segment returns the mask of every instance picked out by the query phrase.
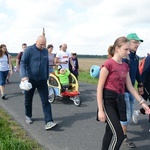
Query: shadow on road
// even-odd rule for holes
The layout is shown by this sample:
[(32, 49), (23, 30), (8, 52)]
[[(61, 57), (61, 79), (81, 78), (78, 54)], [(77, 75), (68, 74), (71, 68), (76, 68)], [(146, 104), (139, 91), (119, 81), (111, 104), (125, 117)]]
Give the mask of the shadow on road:
[(60, 117), (55, 118), (55, 120), (59, 122), (59, 128), (58, 126), (59, 130), (61, 127), (72, 127), (73, 124), (76, 123), (80, 122), (81, 120), (84, 121), (82, 120), (87, 120), (95, 117), (96, 116), (96, 112), (87, 112), (85, 113), (76, 113), (72, 115), (68, 116)]

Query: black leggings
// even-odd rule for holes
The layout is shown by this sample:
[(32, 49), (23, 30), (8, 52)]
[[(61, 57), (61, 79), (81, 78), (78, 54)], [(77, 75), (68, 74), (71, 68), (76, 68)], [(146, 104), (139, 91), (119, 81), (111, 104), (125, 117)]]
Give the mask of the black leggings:
[(116, 100), (112, 99), (114, 100), (104, 100), (104, 110), (107, 118), (107, 122), (105, 132), (102, 143), (102, 150), (108, 150), (110, 146), (111, 150), (119, 150), (120, 147), (124, 139), (124, 135), (121, 124), (120, 124), (118, 108), (117, 109), (117, 104)]

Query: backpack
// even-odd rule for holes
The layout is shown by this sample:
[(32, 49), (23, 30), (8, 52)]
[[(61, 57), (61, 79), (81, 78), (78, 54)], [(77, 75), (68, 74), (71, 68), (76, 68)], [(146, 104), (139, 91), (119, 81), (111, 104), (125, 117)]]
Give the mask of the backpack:
[(142, 74), (145, 63), (146, 57), (144, 57), (141, 61), (139, 65), (139, 73)]
[(23, 52), (20, 52), (17, 57), (18, 59), (19, 57), (19, 65), (23, 54)]

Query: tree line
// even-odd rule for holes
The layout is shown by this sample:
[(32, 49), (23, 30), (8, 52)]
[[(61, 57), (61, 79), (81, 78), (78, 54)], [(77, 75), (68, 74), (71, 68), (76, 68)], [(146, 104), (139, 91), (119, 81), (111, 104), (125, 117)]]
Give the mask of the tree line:
[[(77, 57), (80, 58), (107, 58), (107, 55), (88, 55), (78, 54)], [(9, 53), (11, 56), (16, 57), (18, 54), (19, 53)]]
[[(107, 57), (107, 55), (91, 55), (85, 54), (87, 55), (83, 54), (78, 54), (77, 57), (80, 58), (99, 58), (106, 59)], [(19, 53), (9, 53), (11, 56), (16, 57), (18, 54)], [(141, 59), (144, 57), (139, 57)]]

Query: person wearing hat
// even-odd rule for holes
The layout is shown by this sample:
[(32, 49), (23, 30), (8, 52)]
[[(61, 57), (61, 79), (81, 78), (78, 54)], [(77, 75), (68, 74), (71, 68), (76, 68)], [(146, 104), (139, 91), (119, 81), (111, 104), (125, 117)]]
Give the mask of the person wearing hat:
[[(140, 76), (138, 65), (139, 67), (139, 58), (136, 54), (138, 48), (143, 40), (138, 37), (136, 33), (131, 33), (127, 35), (127, 37), (130, 41), (130, 54), (129, 54), (127, 59), (123, 59), (123, 61), (127, 63), (129, 66), (130, 70), (129, 74), (130, 74), (131, 81), (133, 86), (135, 85), (135, 81), (139, 82), (138, 83), (138, 90), (139, 94), (143, 94), (143, 84), (141, 78), (141, 74)], [(127, 133), (127, 126), (128, 126), (133, 114), (134, 108), (135, 99), (131, 93), (126, 88), (125, 93), (126, 111), (127, 121), (121, 121), (121, 124), (124, 132), (124, 136), (125, 138), (123, 142), (124, 145), (130, 148), (135, 148), (136, 146), (129, 138), (128, 140)]]
[(75, 52), (70, 53), (72, 54), (72, 60), (74, 65), (74, 69), (73, 71), (72, 66), (69, 60), (69, 69), (70, 71), (76, 78), (78, 81), (78, 76), (79, 72), (78, 74), (79, 67), (78, 58), (77, 57), (77, 53)]

